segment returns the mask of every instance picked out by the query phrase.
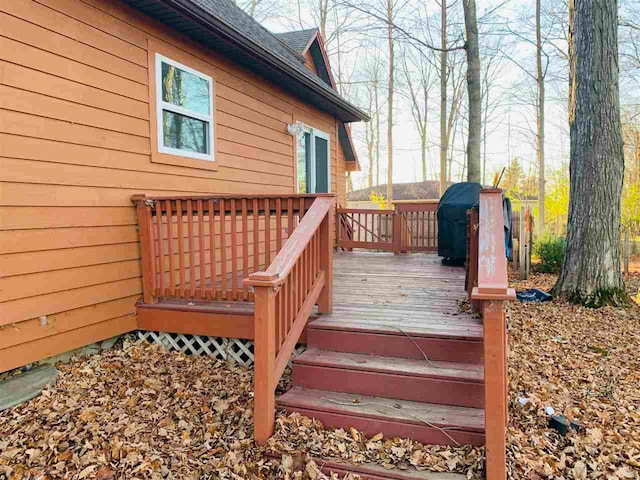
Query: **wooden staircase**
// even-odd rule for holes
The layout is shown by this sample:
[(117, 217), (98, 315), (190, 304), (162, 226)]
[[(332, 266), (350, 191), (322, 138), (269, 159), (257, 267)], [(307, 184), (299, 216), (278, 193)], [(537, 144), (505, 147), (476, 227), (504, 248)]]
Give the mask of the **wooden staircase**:
[[(370, 437), (382, 432), (385, 437), (411, 438), (425, 444), (484, 446), (484, 400), (483, 329), (481, 319), (459, 311), (456, 300), (464, 296), (464, 269), (443, 266), (435, 255), (403, 256), (356, 253), (336, 255), (334, 275), (334, 309), (332, 314), (319, 317), (307, 325), (307, 351), (293, 360), (292, 389), (276, 399), (278, 408), (321, 420), (325, 426), (347, 429), (352, 426)], [(390, 476), (383, 478), (406, 478)]]

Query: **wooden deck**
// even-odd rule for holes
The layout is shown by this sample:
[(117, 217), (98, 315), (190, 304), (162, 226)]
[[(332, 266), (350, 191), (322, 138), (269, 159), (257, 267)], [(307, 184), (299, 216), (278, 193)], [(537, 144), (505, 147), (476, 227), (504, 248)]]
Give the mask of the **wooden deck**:
[[(507, 420), (506, 325), (504, 302), (515, 298), (515, 292), (508, 288), (502, 216), (502, 191), (482, 190), (479, 209), (467, 211), (467, 289), (464, 268), (442, 265), (438, 256), (423, 253), (422, 239), (424, 216), (393, 214), (393, 253), (338, 252), (334, 257), (332, 225), (342, 226), (339, 214), (335, 220), (335, 198), (331, 195), (246, 198), (212, 198), (136, 197), (143, 256), (143, 299), (138, 306), (137, 328), (254, 340), (254, 440), (264, 444), (273, 433), (276, 407), (320, 419), (325, 425), (343, 428), (353, 427), (371, 436), (412, 438), (426, 444), (461, 445), (486, 445), (487, 477), (505, 479), (506, 425)], [(307, 342), (307, 351), (293, 360), (292, 388), (275, 401), (275, 390), (298, 341)], [(477, 316), (461, 311), (459, 304), (468, 299)], [(380, 234), (366, 248), (379, 248)], [(275, 230), (267, 229), (260, 235), (259, 225), (275, 225)], [(173, 223), (177, 223), (178, 238), (187, 240), (175, 242)], [(256, 226), (249, 236), (248, 226)]]
[(465, 299), (464, 268), (444, 266), (435, 254), (345, 253), (334, 256), (334, 306), (332, 314), (320, 316), (308, 324), (307, 331), (308, 350), (294, 361), (292, 389), (278, 399), (278, 407), (320, 419), (327, 425), (343, 428), (354, 427), (371, 436), (381, 432), (388, 436), (410, 437), (425, 443), (482, 445), (484, 441), (484, 383), (482, 329), (481, 320), (461, 311), (458, 303)]
[(397, 333), (401, 330), (418, 334), (461, 335), (474, 340), (482, 337), (482, 326), (480, 321), (468, 315), (460, 315), (458, 302), (466, 299), (464, 284), (465, 270), (461, 267), (442, 266), (439, 256), (432, 254), (416, 254), (398, 255), (368, 252), (345, 252), (334, 255), (334, 309), (332, 315), (323, 316), (315, 321), (314, 325), (325, 328), (348, 327), (375, 332)]

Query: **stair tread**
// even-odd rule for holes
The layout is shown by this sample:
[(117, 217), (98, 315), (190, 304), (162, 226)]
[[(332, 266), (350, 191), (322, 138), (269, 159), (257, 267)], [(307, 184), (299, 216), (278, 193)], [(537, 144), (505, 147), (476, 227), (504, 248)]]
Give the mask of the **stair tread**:
[(442, 361), (427, 361), (423, 359), (417, 359), (393, 357), (356, 353), (337, 352), (315, 349), (309, 349), (295, 359), (294, 364), (300, 364), (353, 370), (368, 371), (406, 376), (425, 377), (431, 377), (479, 383), (483, 382), (483, 366), (478, 364), (446, 362)]
[(397, 321), (373, 320), (337, 317), (335, 312), (333, 316), (321, 316), (308, 324), (308, 329), (321, 330), (332, 330), (356, 332), (401, 336), (438, 338), (453, 339), (473, 341), (482, 341), (483, 336), (482, 327), (473, 325), (463, 326), (448, 325), (441, 323), (434, 323), (410, 324)]
[[(467, 476), (460, 474), (445, 472), (438, 472), (427, 470), (419, 470), (409, 464), (407, 469), (396, 468), (390, 469), (386, 468), (379, 464), (369, 462), (359, 463), (355, 463), (335, 458), (322, 458), (313, 456), (312, 458), (316, 464), (324, 473), (329, 474), (333, 472), (340, 474), (349, 473), (355, 473), (367, 479), (421, 480), (465, 480)], [(266, 456), (281, 461), (282, 455), (278, 452), (267, 452)]]
[(411, 466), (406, 470), (394, 469), (388, 469), (378, 464), (370, 463), (355, 464), (335, 459), (314, 459), (317, 465), (322, 465), (322, 470), (327, 472), (338, 471), (337, 473), (350, 472), (358, 474), (366, 478), (373, 478), (403, 480), (465, 480), (467, 476), (460, 474), (429, 471), (421, 471)]
[(484, 409), (435, 404), (338, 392), (294, 387), (277, 399), (278, 407), (295, 408), (303, 408), (307, 410), (331, 412), (356, 417), (385, 420), (424, 426), (435, 426), (457, 430), (484, 432)]

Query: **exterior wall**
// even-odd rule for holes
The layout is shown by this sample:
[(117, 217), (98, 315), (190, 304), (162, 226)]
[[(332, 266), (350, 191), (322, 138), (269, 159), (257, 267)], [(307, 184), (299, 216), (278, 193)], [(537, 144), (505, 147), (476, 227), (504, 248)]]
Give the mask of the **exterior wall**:
[[(0, 0), (0, 372), (136, 328), (135, 304), (141, 293), (141, 267), (135, 211), (129, 199), (133, 194), (288, 193), (294, 190), (294, 140), (284, 132), (294, 118), (331, 134), (332, 191), (340, 193), (340, 203), (345, 204), (344, 159), (338, 153), (335, 118), (312, 107), (254, 75), (117, 2), (105, 0)], [(216, 169), (179, 166), (150, 161), (155, 148), (150, 117), (149, 46), (169, 57), (214, 77)]]

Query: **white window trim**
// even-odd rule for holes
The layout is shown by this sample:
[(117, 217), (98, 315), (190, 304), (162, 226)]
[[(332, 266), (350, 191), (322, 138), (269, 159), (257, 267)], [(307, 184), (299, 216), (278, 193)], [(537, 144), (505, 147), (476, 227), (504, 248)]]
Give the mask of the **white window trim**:
[[(321, 138), (327, 140), (327, 155), (328, 193), (332, 192), (331, 191), (331, 144), (330, 135), (323, 131), (304, 125), (304, 132), (311, 134), (310, 143), (310, 164), (309, 168), (311, 168), (310, 177), (309, 193), (316, 193), (316, 162), (315, 137)], [(296, 168), (296, 182), (295, 191), (299, 192), (299, 184), (297, 170), (298, 154), (297, 150), (298, 146), (298, 141), (296, 137), (296, 152), (295, 156)]]
[[(213, 111), (213, 100), (214, 96), (213, 87), (213, 79), (209, 76), (164, 56), (156, 52), (155, 58), (156, 80), (156, 103), (157, 125), (158, 152), (161, 153), (202, 160), (213, 162), (215, 158)], [(162, 82), (162, 63), (166, 63), (207, 81), (209, 86), (210, 103), (209, 108), (210, 115), (206, 115), (163, 101)], [(166, 110), (200, 120), (208, 122), (207, 137), (207, 144), (209, 148), (209, 153), (205, 154), (172, 148), (164, 145), (163, 118), (163, 110)]]

